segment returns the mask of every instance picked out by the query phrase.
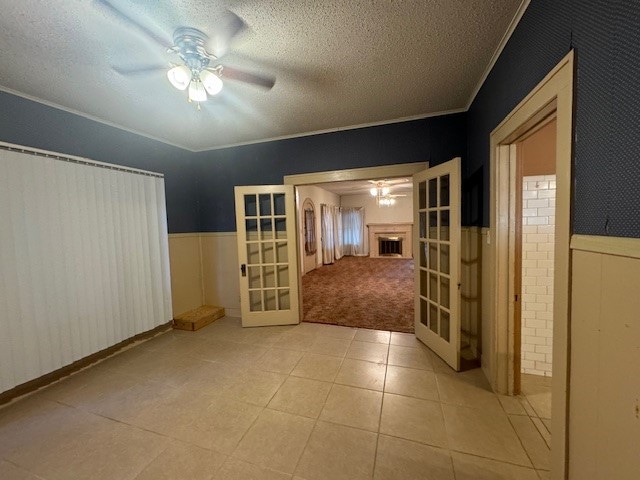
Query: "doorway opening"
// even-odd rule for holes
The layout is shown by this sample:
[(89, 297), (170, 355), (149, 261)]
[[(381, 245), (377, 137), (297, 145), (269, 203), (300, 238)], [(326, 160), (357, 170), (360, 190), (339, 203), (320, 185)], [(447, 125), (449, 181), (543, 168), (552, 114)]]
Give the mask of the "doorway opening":
[(515, 173), (515, 228), (512, 233), (515, 253), (514, 296), (514, 394), (520, 394), (528, 414), (549, 448), (551, 441), (552, 368), (554, 285), (556, 178), (556, 121), (554, 112), (515, 142), (515, 154), (511, 159)]
[[(296, 187), (298, 199), (311, 197), (320, 205), (319, 234), (316, 239), (317, 246), (316, 269), (303, 272), (301, 287), (303, 322), (326, 323), (352, 327), (408, 333), (414, 333), (412, 225), (413, 214), (411, 177), (384, 178), (386, 195), (394, 202), (382, 202), (371, 193), (382, 180), (376, 179), (325, 183)], [(303, 223), (305, 211), (298, 211), (298, 221)]]
[[(514, 395), (531, 387), (523, 386), (523, 369), (552, 372), (551, 387), (550, 429), (554, 439), (551, 455), (551, 467), (554, 478), (565, 478), (567, 460), (568, 384), (570, 261), (569, 243), (571, 226), (570, 222), (573, 77), (573, 52), (570, 52), (506, 118), (491, 134), (491, 226), (490, 230), (491, 250), (490, 317), (494, 320), (490, 332), (490, 356), (482, 362), (494, 389), (501, 394)], [(555, 129), (555, 192), (549, 190), (551, 179), (545, 180), (545, 175), (538, 175), (526, 181), (523, 172), (522, 152), (524, 141), (546, 128)], [(527, 208), (523, 208), (529, 186), (538, 198), (527, 198)], [(555, 193), (555, 206), (552, 216), (548, 200)], [(545, 287), (545, 294), (541, 289), (525, 290), (526, 286)], [(521, 255), (528, 251), (537, 253), (530, 258)], [(538, 202), (542, 191), (548, 202)], [(536, 311), (552, 314), (536, 317)], [(532, 309), (525, 309), (527, 303), (531, 303)], [(524, 219), (525, 212), (532, 220)], [(553, 234), (550, 228), (553, 221)]]
[[(318, 214), (316, 222), (318, 245), (315, 270), (300, 271), (300, 319), (367, 328), (413, 333), (413, 273), (412, 230), (413, 216), (411, 175), (428, 167), (424, 162), (289, 176), (285, 177), (285, 184), (295, 185), (298, 208), (298, 235), (303, 236), (303, 215), (302, 200), (308, 197), (314, 198)], [(353, 249), (349, 240), (336, 256), (322, 254), (325, 237), (330, 234), (323, 229), (323, 217), (334, 206), (340, 219), (333, 228), (342, 230), (349, 225), (351, 212), (360, 210), (360, 219), (357, 223), (360, 246)], [(371, 180), (390, 179), (393, 203), (389, 205), (378, 204), (377, 199), (370, 192), (375, 185)], [(304, 255), (303, 244), (299, 242), (300, 255)], [(400, 181), (403, 177), (406, 185), (400, 188)]]

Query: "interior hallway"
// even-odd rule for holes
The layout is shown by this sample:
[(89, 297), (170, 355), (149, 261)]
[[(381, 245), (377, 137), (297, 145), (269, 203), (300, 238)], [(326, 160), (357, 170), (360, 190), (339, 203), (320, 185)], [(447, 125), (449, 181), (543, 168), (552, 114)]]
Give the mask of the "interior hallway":
[(530, 480), (548, 478), (549, 448), (529, 415), (538, 416), (525, 397), (503, 397), (493, 393), (480, 369), (456, 374), (410, 334), (304, 323), (295, 326), (242, 329), (239, 319), (226, 317), (197, 332), (168, 331), (0, 409), (0, 479), (261, 479), (334, 480), (381, 479)]

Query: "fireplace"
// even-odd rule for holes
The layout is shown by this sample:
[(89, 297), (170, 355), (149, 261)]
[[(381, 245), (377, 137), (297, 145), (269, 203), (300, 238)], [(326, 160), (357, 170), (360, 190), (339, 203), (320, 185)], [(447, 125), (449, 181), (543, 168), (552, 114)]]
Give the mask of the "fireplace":
[(403, 238), (399, 236), (378, 236), (378, 256), (397, 256), (402, 257), (402, 250)]
[(368, 224), (368, 246), (370, 257), (375, 258), (383, 257), (388, 258), (412, 258), (412, 223), (389, 223), (387, 224)]

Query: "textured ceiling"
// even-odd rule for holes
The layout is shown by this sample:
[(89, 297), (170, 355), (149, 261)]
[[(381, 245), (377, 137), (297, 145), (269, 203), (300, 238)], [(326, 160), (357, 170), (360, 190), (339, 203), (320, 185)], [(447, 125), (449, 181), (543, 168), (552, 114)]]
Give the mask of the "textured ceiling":
[(413, 183), (411, 178), (403, 177), (399, 178), (390, 178), (370, 180), (346, 181), (315, 184), (318, 187), (336, 194), (340, 196), (345, 195), (353, 195), (370, 194), (370, 189), (377, 185), (389, 187), (391, 194), (402, 193), (410, 193), (413, 189)]
[(197, 111), (186, 99), (186, 93), (173, 89), (163, 72), (134, 76), (122, 76), (112, 69), (168, 64), (171, 59), (162, 48), (91, 0), (0, 0), (0, 88), (48, 103), (176, 145), (195, 150), (400, 119), (466, 108), (523, 0), (281, 0), (217, 1), (206, 0), (138, 1), (111, 0), (112, 4), (169, 42), (176, 27), (192, 26), (212, 35), (221, 11), (229, 9), (245, 20), (249, 27), (232, 45), (223, 63), (276, 77), (274, 89), (267, 91), (229, 80), (221, 93)]

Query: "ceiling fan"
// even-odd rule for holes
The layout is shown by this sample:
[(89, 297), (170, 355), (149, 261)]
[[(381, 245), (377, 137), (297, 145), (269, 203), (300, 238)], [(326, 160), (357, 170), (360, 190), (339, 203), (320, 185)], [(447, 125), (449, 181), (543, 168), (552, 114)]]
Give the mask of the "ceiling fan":
[(217, 23), (215, 30), (217, 55), (207, 50), (209, 36), (200, 30), (192, 27), (180, 27), (173, 32), (173, 43), (169, 43), (166, 39), (151, 30), (121, 10), (108, 0), (94, 0), (98, 5), (120, 20), (133, 27), (165, 49), (167, 53), (175, 54), (178, 58), (168, 65), (136, 68), (124, 68), (112, 67), (115, 71), (123, 75), (137, 75), (165, 71), (171, 84), (178, 90), (188, 90), (188, 102), (195, 102), (200, 110), (200, 103), (207, 100), (207, 94), (214, 96), (223, 89), (223, 78), (246, 83), (268, 90), (275, 86), (275, 78), (271, 76), (259, 75), (222, 64), (220, 59), (227, 51), (231, 41), (247, 28), (246, 23), (232, 11), (225, 11)]
[(400, 197), (406, 197), (406, 194), (391, 194), (390, 182), (386, 180), (369, 180), (370, 183), (374, 184), (374, 186), (370, 188), (370, 194), (376, 198), (376, 202), (378, 206), (390, 206), (395, 204), (395, 198)]

